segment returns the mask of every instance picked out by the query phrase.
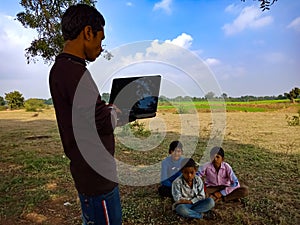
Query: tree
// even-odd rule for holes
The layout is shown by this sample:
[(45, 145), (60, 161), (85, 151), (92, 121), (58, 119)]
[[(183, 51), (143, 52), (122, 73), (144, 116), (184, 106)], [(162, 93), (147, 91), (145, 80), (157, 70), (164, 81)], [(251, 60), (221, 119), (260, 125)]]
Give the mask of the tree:
[(228, 98), (228, 95), (225, 93), (224, 92), (221, 96), (224, 100)]
[(183, 97), (181, 96), (176, 96), (173, 100), (177, 102), (181, 102), (184, 101)]
[(46, 107), (45, 100), (41, 99), (33, 98), (29, 98), (31, 99), (26, 100), (24, 105), (26, 110), (26, 111), (35, 112), (40, 111)]
[(278, 101), (279, 100), (285, 99), (287, 98), (283, 95), (281, 94), (277, 96)]
[(20, 4), (24, 8), (24, 12), (17, 13), (17, 20), (22, 23), (25, 28), (31, 28), (36, 30), (38, 34), (38, 38), (31, 42), (31, 46), (25, 49), (25, 56), (27, 60), (27, 63), (34, 62), (36, 61), (35, 57), (42, 57), (45, 63), (51, 63), (56, 55), (62, 51), (64, 41), (61, 32), (61, 28), (60, 21), (63, 14), (66, 9), (71, 5), (78, 3), (84, 3), (90, 5), (95, 6), (96, 1), (92, 0), (21, 0)]
[(3, 97), (1, 95), (0, 98), (0, 106), (4, 106), (5, 105), (5, 101)]
[[(258, 0), (260, 3), (260, 8), (263, 10), (261, 11), (269, 10), (271, 5), (272, 5), (278, 0)], [(244, 2), (247, 0), (240, 0)]]
[(105, 102), (109, 102), (110, 94), (108, 93), (102, 93), (101, 96), (102, 100), (107, 101)]
[(46, 100), (43, 102), (47, 105), (53, 105), (53, 103), (52, 98), (50, 98)]
[(284, 93), (284, 94), (287, 98), (291, 100), (292, 103), (295, 103), (295, 99), (300, 95), (300, 89), (297, 87), (296, 87), (293, 89), (288, 93)]
[(205, 99), (209, 100), (214, 98), (215, 97), (215, 93), (211, 91), (209, 92), (205, 95)]
[(167, 97), (163, 95), (162, 95), (160, 96), (159, 96), (158, 100), (161, 102), (167, 102), (171, 100)]
[(18, 109), (23, 107), (24, 105), (24, 98), (20, 92), (16, 91), (8, 93), (5, 93), (5, 99), (10, 109)]

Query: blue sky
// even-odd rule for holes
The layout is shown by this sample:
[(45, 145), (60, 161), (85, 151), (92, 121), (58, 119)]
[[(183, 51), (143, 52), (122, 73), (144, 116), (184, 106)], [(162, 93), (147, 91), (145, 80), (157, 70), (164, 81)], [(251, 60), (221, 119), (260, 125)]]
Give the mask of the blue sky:
[[(271, 10), (262, 12), (259, 7), (259, 2), (250, 0), (243, 2), (239, 0), (103, 0), (99, 0), (96, 6), (106, 19), (105, 31), (107, 48), (116, 54), (118, 49), (124, 50), (124, 46), (145, 41), (152, 43), (159, 41), (163, 43), (170, 43), (186, 50), (200, 59), (209, 69), (221, 92), (230, 96), (253, 95), (258, 96), (283, 94), (300, 85), (300, 1), (290, 0), (279, 0), (272, 6)], [(0, 1), (0, 96), (17, 89), (27, 98), (49, 98), (48, 75), (50, 67), (41, 61), (27, 65), (24, 55), (24, 50), (36, 34), (31, 30), (23, 28), (21, 24), (14, 20), (15, 15), (22, 10), (17, 1)], [(166, 75), (166, 80), (174, 84), (173, 89), (183, 88), (183, 92), (172, 92), (172, 85), (163, 85), (163, 94), (171, 97), (177, 94), (188, 94), (194, 96), (203, 96), (208, 89), (202, 88), (202, 92), (192, 88), (187, 77), (175, 72), (174, 77)], [(98, 60), (88, 66), (96, 80), (100, 80), (101, 67), (103, 59)], [(99, 85), (100, 91), (107, 92), (110, 88)], [(131, 63), (137, 58), (133, 57)], [(171, 61), (176, 66), (176, 61)], [(116, 55), (116, 60), (120, 58)]]

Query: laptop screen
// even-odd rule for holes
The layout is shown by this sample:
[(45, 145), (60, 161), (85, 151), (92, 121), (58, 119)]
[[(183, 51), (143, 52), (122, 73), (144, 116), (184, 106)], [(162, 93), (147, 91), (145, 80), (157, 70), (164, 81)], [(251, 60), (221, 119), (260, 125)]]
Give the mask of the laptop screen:
[(161, 77), (160, 75), (151, 75), (147, 76), (131, 77), (119, 78), (115, 78), (112, 83), (109, 104), (115, 104), (123, 113), (128, 114), (130, 121), (137, 119), (154, 117), (156, 114), (160, 87)]

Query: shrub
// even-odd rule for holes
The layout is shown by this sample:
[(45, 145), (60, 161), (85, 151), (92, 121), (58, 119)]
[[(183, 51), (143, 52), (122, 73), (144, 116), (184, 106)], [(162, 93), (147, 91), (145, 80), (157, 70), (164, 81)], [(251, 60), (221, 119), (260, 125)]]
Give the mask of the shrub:
[(31, 112), (35, 112), (42, 111), (42, 109), (46, 108), (46, 104), (45, 104), (44, 100), (40, 99), (33, 98), (26, 100), (24, 105), (26, 110), (27, 111)]
[(151, 135), (151, 131), (147, 129), (145, 129), (145, 123), (139, 123), (138, 121), (134, 121), (134, 122), (130, 124), (131, 129), (133, 130), (133, 134), (136, 136), (141, 137), (149, 137)]
[(4, 111), (8, 109), (8, 107), (4, 105), (0, 105), (0, 111)]
[(24, 98), (21, 93), (17, 91), (12, 91), (14, 92), (6, 93), (5, 94), (5, 98), (6, 102), (10, 109), (18, 109), (23, 108), (24, 104)]
[(185, 114), (189, 113), (188, 109), (186, 108), (182, 105), (181, 105), (178, 107), (177, 114)]
[(300, 125), (300, 109), (298, 112), (298, 115), (296, 115), (290, 116), (286, 115), (286, 120), (289, 126), (296, 126)]
[(125, 136), (132, 132), (133, 135), (137, 137), (149, 137), (151, 135), (151, 131), (145, 128), (145, 123), (141, 123), (137, 121), (135, 121), (130, 123), (129, 123), (123, 126), (121, 132), (119, 133), (121, 136)]

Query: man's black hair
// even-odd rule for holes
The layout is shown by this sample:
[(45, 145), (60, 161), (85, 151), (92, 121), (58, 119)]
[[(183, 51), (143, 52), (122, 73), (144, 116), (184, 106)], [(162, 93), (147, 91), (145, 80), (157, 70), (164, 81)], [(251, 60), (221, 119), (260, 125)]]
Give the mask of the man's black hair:
[(192, 167), (197, 168), (197, 166), (195, 162), (192, 158), (186, 158), (182, 160), (181, 165), (181, 169), (183, 169), (187, 167)]
[(61, 24), (62, 26), (62, 32), (64, 40), (73, 40), (77, 38), (77, 37), (84, 28), (86, 26), (91, 26), (93, 34), (96, 35), (97, 32), (102, 30), (105, 25), (105, 20), (101, 13), (95, 8), (91, 6), (84, 4), (75, 4), (77, 5), (70, 6), (65, 12), (62, 18)]
[(215, 146), (217, 147), (213, 147), (210, 152), (210, 156), (211, 158), (214, 157), (215, 154), (222, 156), (223, 159), (225, 154), (223, 148), (221, 147)]
[(170, 143), (169, 148), (169, 154), (170, 154), (177, 148), (183, 149), (183, 146), (181, 142), (179, 141), (174, 141)]

